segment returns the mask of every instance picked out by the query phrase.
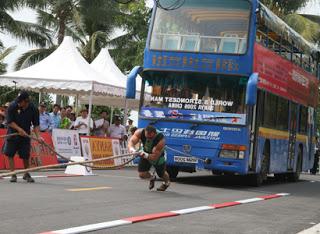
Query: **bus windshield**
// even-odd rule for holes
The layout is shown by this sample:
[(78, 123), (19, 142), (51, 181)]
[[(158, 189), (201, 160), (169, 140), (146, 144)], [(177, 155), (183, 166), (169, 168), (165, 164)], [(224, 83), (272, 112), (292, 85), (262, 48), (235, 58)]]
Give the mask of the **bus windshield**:
[[(185, 0), (184, 4), (179, 8), (175, 10), (164, 10), (158, 7), (156, 12), (150, 44), (150, 50), (173, 51), (200, 52), (209, 53), (243, 54), (246, 53), (249, 27), (251, 4), (246, 0)], [(159, 0), (166, 6), (166, 1), (173, 2), (169, 0)]]
[(197, 73), (184, 73), (152, 72), (152, 78), (148, 78), (146, 81), (146, 90), (151, 90), (151, 102), (145, 105), (150, 107), (161, 108), (165, 108), (186, 110), (212, 112), (231, 113), (243, 114), (245, 110), (245, 98), (247, 78), (243, 77), (235, 77)]

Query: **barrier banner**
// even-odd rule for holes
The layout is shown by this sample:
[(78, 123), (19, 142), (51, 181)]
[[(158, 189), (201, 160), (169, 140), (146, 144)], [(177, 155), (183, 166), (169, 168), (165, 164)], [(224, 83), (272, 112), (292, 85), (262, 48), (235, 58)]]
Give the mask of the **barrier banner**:
[[(48, 148), (34, 141), (31, 141), (31, 150), (30, 163), (30, 167), (35, 167), (49, 165), (57, 164), (58, 163), (57, 156), (51, 152)], [(3, 154), (1, 149), (0, 160), (0, 169), (9, 169), (9, 163), (7, 157)], [(50, 133), (41, 133), (41, 136), (45, 142), (49, 145), (53, 147), (53, 144)], [(14, 157), (15, 165), (15, 169), (24, 169), (23, 162), (18, 155)], [(8, 130), (4, 129), (0, 129), (0, 135), (6, 135)], [(0, 148), (2, 149), (5, 142), (5, 139), (0, 139)]]
[(68, 158), (72, 157), (73, 156), (82, 156), (81, 151), (80, 140), (79, 136), (78, 131), (74, 130), (56, 129), (53, 129), (52, 134), (52, 138), (54, 146), (56, 152)]
[[(81, 143), (82, 147), (83, 155), (85, 158), (85, 160), (97, 159), (106, 157), (110, 156), (120, 155), (120, 144), (118, 139), (105, 138), (99, 137), (81, 136)], [(119, 165), (121, 162), (121, 160), (117, 160), (112, 159), (94, 163), (93, 166), (102, 167), (109, 167)]]

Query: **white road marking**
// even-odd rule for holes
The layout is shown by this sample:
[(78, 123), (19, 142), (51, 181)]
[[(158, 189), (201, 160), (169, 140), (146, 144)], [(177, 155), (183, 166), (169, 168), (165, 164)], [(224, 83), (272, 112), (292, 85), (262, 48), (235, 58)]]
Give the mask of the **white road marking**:
[(253, 199), (248, 199), (236, 201), (237, 202), (238, 202), (242, 204), (251, 203), (259, 201), (264, 200), (263, 198), (251, 198)]
[(179, 214), (189, 214), (201, 211), (211, 210), (215, 208), (214, 207), (206, 206), (199, 206), (201, 207), (196, 207), (192, 208), (184, 209), (173, 211), (171, 211), (171, 212)]
[(319, 234), (320, 232), (320, 223), (308, 229), (302, 231), (297, 234)]

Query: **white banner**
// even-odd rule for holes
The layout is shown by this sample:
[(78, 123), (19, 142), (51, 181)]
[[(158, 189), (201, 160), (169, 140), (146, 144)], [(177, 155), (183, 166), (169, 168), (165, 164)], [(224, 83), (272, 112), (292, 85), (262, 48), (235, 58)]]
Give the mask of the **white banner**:
[(57, 129), (53, 129), (52, 134), (52, 138), (55, 150), (60, 154), (65, 157), (69, 158), (73, 156), (82, 156), (81, 151), (80, 139), (79, 136), (78, 131), (73, 130)]

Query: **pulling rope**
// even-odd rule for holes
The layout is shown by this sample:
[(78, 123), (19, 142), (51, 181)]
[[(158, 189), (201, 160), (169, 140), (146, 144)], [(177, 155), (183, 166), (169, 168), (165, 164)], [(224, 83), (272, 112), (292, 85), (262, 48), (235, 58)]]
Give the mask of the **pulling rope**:
[[(131, 162), (136, 158), (139, 153), (124, 154), (111, 157), (110, 156), (92, 160), (88, 160), (84, 162), (77, 162), (73, 161), (66, 157), (65, 157), (57, 152), (48, 144), (42, 140), (37, 138), (30, 135), (29, 135), (25, 137), (27, 137), (37, 142), (47, 148), (54, 154), (58, 156), (60, 158), (68, 161), (68, 163), (57, 164), (38, 167), (15, 171), (7, 173), (0, 174), (0, 178), (1, 177), (9, 176), (29, 172), (39, 171), (45, 169), (59, 168), (61, 167), (75, 165), (84, 165), (93, 169), (102, 169), (111, 170), (120, 169)], [(92, 163), (97, 162), (115, 159), (119, 158), (130, 157), (130, 156), (134, 156), (129, 160), (125, 162), (122, 164), (115, 166), (101, 166), (86, 165)], [(14, 134), (0, 135), (0, 138), (7, 138), (20, 135), (17, 133), (12, 133)]]
[[(135, 156), (134, 158), (139, 154), (141, 154), (138, 152), (136, 153), (124, 154), (110, 157), (106, 157), (97, 159), (90, 160), (82, 162), (73, 162), (58, 164), (43, 166), (41, 166), (33, 168), (26, 169), (13, 171), (12, 172), (4, 173), (0, 174), (0, 178), (19, 174), (23, 174), (28, 172), (32, 172), (39, 171), (45, 169), (59, 168), (62, 167), (76, 165), (80, 165), (87, 166), (87, 164), (92, 164), (90, 163), (98, 162), (106, 160), (110, 160), (119, 158), (131, 156)], [(110, 166), (109, 169), (116, 169), (120, 166)]]

